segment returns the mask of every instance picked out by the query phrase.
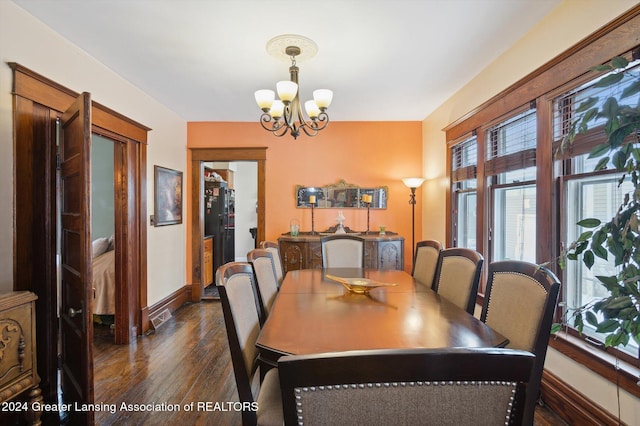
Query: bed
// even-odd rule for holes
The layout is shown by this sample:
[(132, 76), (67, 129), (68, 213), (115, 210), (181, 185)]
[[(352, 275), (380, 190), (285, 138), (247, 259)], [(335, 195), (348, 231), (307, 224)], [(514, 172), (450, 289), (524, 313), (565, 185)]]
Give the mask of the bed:
[(92, 283), (93, 289), (93, 304), (92, 311), (94, 315), (115, 315), (115, 250), (111, 249), (104, 252), (94, 257), (92, 263), (93, 271), (93, 279)]

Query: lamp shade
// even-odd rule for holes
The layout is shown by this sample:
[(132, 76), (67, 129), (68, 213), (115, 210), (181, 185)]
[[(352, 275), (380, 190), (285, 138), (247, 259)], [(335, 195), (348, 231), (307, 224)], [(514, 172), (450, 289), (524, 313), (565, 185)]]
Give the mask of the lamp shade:
[(317, 118), (320, 113), (321, 112), (316, 103), (314, 100), (310, 100), (305, 102), (305, 109), (308, 116), (313, 119), (313, 118)]
[(328, 108), (331, 103), (333, 94), (332, 90), (324, 89), (318, 89), (313, 92), (313, 97), (317, 106), (321, 109)]
[(291, 81), (279, 81), (276, 85), (278, 95), (281, 101), (286, 102), (291, 102), (295, 97), (297, 93), (298, 86), (295, 82)]
[(274, 100), (270, 110), (269, 113), (273, 118), (277, 119), (283, 116), (284, 108), (284, 104), (282, 101), (278, 100)]
[(258, 105), (261, 109), (266, 110), (270, 109), (275, 97), (274, 91), (266, 89), (262, 89), (264, 90), (259, 90), (255, 92), (255, 99)]
[(423, 183), (425, 179), (423, 178), (402, 178), (403, 182), (407, 187), (412, 188), (416, 188), (420, 187)]

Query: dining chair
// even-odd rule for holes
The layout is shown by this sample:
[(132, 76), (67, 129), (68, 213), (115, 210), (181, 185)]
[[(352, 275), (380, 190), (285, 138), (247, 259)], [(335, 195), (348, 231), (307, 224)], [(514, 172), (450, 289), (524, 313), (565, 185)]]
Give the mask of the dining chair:
[[(259, 365), (256, 344), (260, 326), (253, 269), (249, 263), (243, 262), (230, 262), (219, 267), (216, 273), (216, 282), (219, 292), (231, 355), (234, 374), (240, 402), (247, 404), (257, 403), (257, 410), (242, 409), (242, 425), (281, 425), (283, 420), (281, 398), (279, 383), (278, 370), (274, 368), (270, 369), (262, 376), (258, 375)], [(256, 399), (252, 390), (257, 377), (261, 378)]]
[(474, 250), (466, 248), (449, 248), (441, 251), (438, 260), (435, 276), (433, 283), (433, 290), (456, 305), (473, 315), (475, 307), (478, 288), (484, 259), (479, 253)]
[(489, 265), (488, 279), (483, 308), (480, 319), (493, 329), (509, 339), (508, 348), (524, 350), (534, 353), (536, 357), (528, 386), (524, 417), (524, 424), (532, 424), (549, 340), (550, 332), (557, 303), (560, 285), (558, 278), (548, 269), (529, 262), (511, 260), (493, 262)]
[(276, 270), (277, 277), (278, 283), (278, 288), (282, 283), (284, 275), (283, 270), (282, 259), (280, 255), (279, 246), (278, 242), (268, 241), (264, 241), (260, 244), (262, 248), (272, 253)]
[(321, 240), (322, 264), (323, 268), (336, 268), (345, 267), (364, 268), (365, 264), (365, 239), (355, 235), (336, 234), (325, 236)]
[(247, 254), (247, 259), (252, 266), (257, 283), (257, 293), (261, 317), (261, 325), (266, 320), (278, 291), (278, 285), (274, 259), (272, 253), (264, 249), (252, 249)]
[(433, 286), (433, 281), (437, 267), (438, 259), (442, 246), (440, 242), (433, 240), (425, 240), (417, 243), (413, 262), (412, 275), (416, 280), (430, 288)]
[(535, 357), (530, 352), (500, 348), (452, 348), (422, 349), (406, 350), (391, 349), (342, 352), (308, 355), (293, 355), (281, 357), (278, 362), (285, 425), (312, 424), (360, 424), (364, 425), (383, 424), (483, 425), (520, 424), (527, 384)]

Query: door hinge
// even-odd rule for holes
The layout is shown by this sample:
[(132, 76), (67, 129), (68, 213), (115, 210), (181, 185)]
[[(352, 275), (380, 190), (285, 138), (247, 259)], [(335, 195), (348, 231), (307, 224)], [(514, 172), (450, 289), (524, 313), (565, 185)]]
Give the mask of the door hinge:
[(61, 157), (59, 152), (57, 153), (56, 154), (56, 161), (55, 159), (56, 165), (56, 170), (61, 170)]

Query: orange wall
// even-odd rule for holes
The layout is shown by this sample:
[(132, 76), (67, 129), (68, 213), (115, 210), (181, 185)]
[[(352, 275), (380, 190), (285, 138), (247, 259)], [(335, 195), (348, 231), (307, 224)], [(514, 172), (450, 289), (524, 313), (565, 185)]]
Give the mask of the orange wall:
[[(381, 224), (386, 225), (388, 231), (396, 232), (405, 237), (405, 269), (411, 271), (411, 208), (409, 204), (409, 189), (402, 184), (401, 177), (421, 176), (422, 164), (422, 141), (421, 122), (333, 122), (316, 137), (301, 136), (296, 140), (287, 135), (279, 139), (261, 128), (260, 123), (220, 122), (190, 122), (187, 127), (187, 148), (222, 147), (268, 147), (266, 154), (266, 239), (275, 241), (281, 233), (288, 232), (290, 220), (294, 218), (300, 221), (302, 231), (311, 231), (311, 213), (309, 209), (295, 209), (295, 185), (319, 186), (335, 183), (341, 179), (360, 186), (387, 186), (389, 190), (388, 208), (384, 210), (370, 210), (370, 224), (372, 230)], [(342, 209), (346, 218), (345, 225), (354, 230), (366, 230), (366, 209)], [(320, 231), (336, 224), (337, 209), (315, 209), (315, 230)], [(421, 200), (418, 194), (416, 209), (416, 241), (421, 234)], [(186, 189), (188, 206), (191, 199), (189, 178), (192, 174), (188, 169)], [(187, 240), (187, 260), (191, 259), (191, 242)], [(187, 238), (191, 239), (190, 224), (188, 223)], [(190, 154), (187, 167), (190, 168)], [(192, 269), (188, 264), (187, 271)]]

